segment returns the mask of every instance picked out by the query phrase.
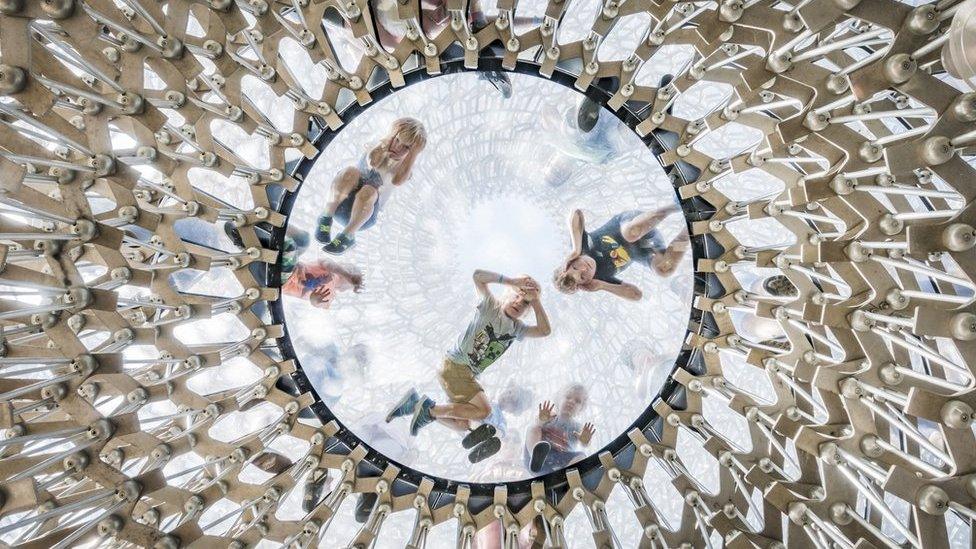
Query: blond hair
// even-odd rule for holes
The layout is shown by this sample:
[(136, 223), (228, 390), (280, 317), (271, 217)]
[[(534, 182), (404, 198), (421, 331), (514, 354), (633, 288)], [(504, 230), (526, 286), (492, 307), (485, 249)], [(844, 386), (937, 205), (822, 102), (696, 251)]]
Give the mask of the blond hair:
[(570, 275), (569, 271), (564, 267), (556, 270), (554, 274), (553, 281), (556, 288), (562, 293), (571, 294), (575, 293), (578, 289), (579, 284), (577, 279)]
[(388, 139), (390, 140), (399, 135), (402, 141), (412, 148), (419, 150), (425, 148), (427, 141), (427, 133), (425, 127), (421, 121), (411, 117), (398, 118), (393, 122)]

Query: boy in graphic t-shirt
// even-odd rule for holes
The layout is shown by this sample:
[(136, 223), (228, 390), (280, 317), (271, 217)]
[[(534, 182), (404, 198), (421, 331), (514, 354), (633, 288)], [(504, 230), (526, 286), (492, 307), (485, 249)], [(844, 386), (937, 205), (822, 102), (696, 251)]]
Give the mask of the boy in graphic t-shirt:
[[(525, 337), (546, 337), (551, 331), (548, 318), (539, 298), (539, 284), (529, 276), (510, 278), (485, 270), (476, 270), (473, 275), (475, 286), (482, 298), (466, 330), (445, 356), (439, 376), (441, 384), (448, 397), (448, 403), (438, 404), (426, 395), (421, 396), (412, 388), (386, 417), (388, 422), (395, 418), (411, 415), (410, 432), (415, 435), (424, 427), (436, 420), (455, 430), (472, 432), (461, 442), (466, 449), (473, 449), (469, 459), (475, 463), (497, 452), (501, 445), (494, 427), (486, 423), (475, 429), (471, 422), (484, 422), (491, 412), (491, 405), (477, 377), (507, 351), (514, 342)], [(497, 299), (487, 286), (492, 283), (510, 286), (503, 300)], [(530, 307), (534, 312), (536, 325), (529, 327), (520, 320)]]

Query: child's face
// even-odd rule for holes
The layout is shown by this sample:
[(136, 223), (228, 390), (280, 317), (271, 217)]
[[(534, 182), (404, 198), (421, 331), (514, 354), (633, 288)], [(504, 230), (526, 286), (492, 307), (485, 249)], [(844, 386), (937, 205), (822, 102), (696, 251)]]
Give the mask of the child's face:
[(389, 147), (389, 154), (392, 159), (397, 160), (403, 159), (409, 152), (411, 147), (403, 140), (402, 134), (398, 133), (392, 140)]
[(506, 315), (513, 319), (518, 319), (522, 317), (529, 308), (529, 302), (525, 297), (525, 293), (521, 291), (515, 291), (513, 292), (508, 292), (503, 303), (503, 310)]
[(582, 256), (579, 256), (569, 263), (566, 270), (579, 283), (585, 283), (591, 281), (595, 273), (595, 265)]
[(577, 389), (566, 392), (560, 404), (560, 415), (567, 417), (573, 417), (581, 411), (586, 405), (588, 398), (588, 394), (583, 390)]

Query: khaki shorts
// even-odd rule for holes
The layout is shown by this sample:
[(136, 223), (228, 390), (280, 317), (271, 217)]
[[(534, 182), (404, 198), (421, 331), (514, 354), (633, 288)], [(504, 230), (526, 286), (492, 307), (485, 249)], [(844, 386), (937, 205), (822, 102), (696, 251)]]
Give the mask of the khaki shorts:
[(465, 365), (455, 363), (445, 358), (439, 376), (442, 387), (452, 403), (466, 403), (473, 399), (478, 393), (484, 390), (469, 367)]

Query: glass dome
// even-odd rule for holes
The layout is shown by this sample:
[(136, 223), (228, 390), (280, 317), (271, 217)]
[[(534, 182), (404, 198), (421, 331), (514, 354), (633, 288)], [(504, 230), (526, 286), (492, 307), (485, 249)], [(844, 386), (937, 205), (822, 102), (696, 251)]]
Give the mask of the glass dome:
[[(620, 277), (641, 290), (644, 297), (637, 302), (603, 291), (564, 294), (556, 289), (552, 276), (571, 251), (570, 218), (580, 208), (591, 232), (622, 213), (662, 212), (650, 235), (657, 252), (688, 238), (671, 183), (643, 140), (610, 112), (601, 109), (589, 134), (579, 128), (577, 116), (585, 97), (571, 89), (536, 77), (514, 74), (508, 77), (512, 93), (506, 98), (484, 74), (450, 74), (418, 83), (377, 103), (344, 127), (322, 152), (306, 175), (289, 218), (289, 232), (313, 234), (344, 170), (361, 163), (395, 120), (408, 116), (423, 122), (428, 140), (412, 167), (412, 175), (385, 198), (374, 226), (356, 233), (356, 244), (343, 255), (330, 255), (315, 241), (297, 259), (303, 265), (327, 264), (362, 273), (363, 291), (339, 293), (326, 310), (310, 296), (284, 297), (286, 327), (301, 368), (335, 416), (369, 445), (382, 446), (388, 458), (431, 475), (464, 481), (509, 481), (535, 476), (523, 460), (526, 433), (537, 421), (540, 405), (551, 400), (557, 408), (566, 388), (585, 383), (585, 408), (571, 419), (578, 429), (591, 422), (596, 434), (579, 456), (596, 450), (625, 431), (656, 397), (680, 350), (689, 313), (692, 285), (690, 253), (674, 254), (674, 269), (665, 277), (653, 270), (650, 250)], [(526, 275), (539, 282), (542, 307), (553, 332), (545, 337), (525, 337), (479, 375), (502, 443), (501, 451), (472, 465), (460, 441), (464, 433), (442, 424), (410, 437), (407, 419), (387, 424), (384, 417), (406, 391), (414, 389), (441, 403), (450, 402), (438, 382), (442, 364), (482, 302), (471, 276), (480, 269), (513, 278)], [(491, 283), (494, 301), (506, 300), (506, 285)], [(530, 327), (541, 321), (531, 312), (521, 320)]]

